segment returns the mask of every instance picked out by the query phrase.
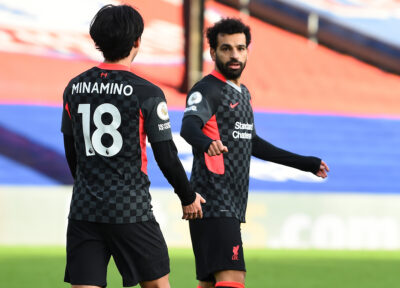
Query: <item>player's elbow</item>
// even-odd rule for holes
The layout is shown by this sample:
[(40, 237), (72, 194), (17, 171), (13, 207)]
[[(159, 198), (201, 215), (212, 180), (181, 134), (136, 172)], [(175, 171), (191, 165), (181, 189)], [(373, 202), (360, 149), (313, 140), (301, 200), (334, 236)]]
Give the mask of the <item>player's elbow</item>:
[(180, 136), (186, 140), (186, 142), (189, 136), (189, 133), (186, 125), (182, 124), (180, 132)]

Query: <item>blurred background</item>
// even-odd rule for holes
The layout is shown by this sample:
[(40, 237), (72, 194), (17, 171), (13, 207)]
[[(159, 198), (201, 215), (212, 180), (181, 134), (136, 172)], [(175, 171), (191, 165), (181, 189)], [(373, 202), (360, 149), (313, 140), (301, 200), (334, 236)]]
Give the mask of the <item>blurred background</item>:
[[(257, 133), (272, 144), (296, 153), (320, 157), (329, 165), (331, 172), (325, 181), (310, 174), (252, 158), (247, 223), (243, 225), (243, 236), (246, 247), (289, 249), (399, 250), (400, 243), (400, 0), (281, 0), (199, 1), (165, 0), (122, 1), (136, 7), (146, 21), (141, 49), (132, 66), (132, 71), (160, 86), (166, 94), (174, 137), (182, 161), (189, 176), (192, 157), (190, 147), (179, 135), (187, 89), (202, 76), (211, 72), (213, 66), (202, 31), (222, 17), (239, 17), (251, 27), (252, 37), (248, 63), (243, 75), (243, 82), (252, 94)], [(108, 3), (119, 4), (119, 1), (85, 0), (55, 1), (0, 0), (0, 245), (64, 245), (66, 223), (72, 188), (72, 180), (65, 160), (61, 133), (62, 93), (69, 80), (77, 74), (99, 63), (102, 59), (88, 35), (90, 21), (100, 7)], [(148, 145), (149, 169), (154, 210), (170, 247), (190, 247), (187, 223), (180, 220), (181, 212), (178, 199), (158, 169)]]

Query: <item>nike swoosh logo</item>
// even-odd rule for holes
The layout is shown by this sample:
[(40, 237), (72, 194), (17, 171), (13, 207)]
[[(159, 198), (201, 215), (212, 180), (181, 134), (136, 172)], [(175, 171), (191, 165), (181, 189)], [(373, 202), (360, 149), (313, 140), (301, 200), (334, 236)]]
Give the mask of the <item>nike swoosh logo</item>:
[(235, 104), (230, 103), (230, 107), (233, 109), (240, 104), (238, 103), (240, 102), (236, 102)]

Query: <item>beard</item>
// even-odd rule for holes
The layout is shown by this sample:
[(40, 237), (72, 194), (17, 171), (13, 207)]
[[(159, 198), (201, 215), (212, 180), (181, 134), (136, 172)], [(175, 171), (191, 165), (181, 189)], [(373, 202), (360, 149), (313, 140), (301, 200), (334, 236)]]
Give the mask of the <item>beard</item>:
[[(246, 62), (240, 62), (235, 60), (231, 60), (225, 63), (223, 63), (217, 56), (215, 62), (217, 67), (223, 76), (225, 76), (226, 79), (230, 80), (234, 80), (240, 77), (246, 65)], [(230, 63), (231, 64), (239, 64), (241, 68), (237, 69), (233, 69), (229, 68)]]

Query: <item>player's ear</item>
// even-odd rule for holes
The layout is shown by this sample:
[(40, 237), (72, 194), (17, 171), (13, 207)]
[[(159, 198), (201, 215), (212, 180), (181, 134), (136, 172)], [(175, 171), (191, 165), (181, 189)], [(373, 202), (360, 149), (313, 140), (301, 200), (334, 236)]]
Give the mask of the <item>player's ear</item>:
[(138, 48), (140, 46), (141, 42), (141, 37), (139, 37), (135, 42), (134, 40), (133, 47)]
[(213, 61), (215, 61), (216, 57), (216, 53), (215, 49), (211, 48), (210, 49), (210, 55)]

